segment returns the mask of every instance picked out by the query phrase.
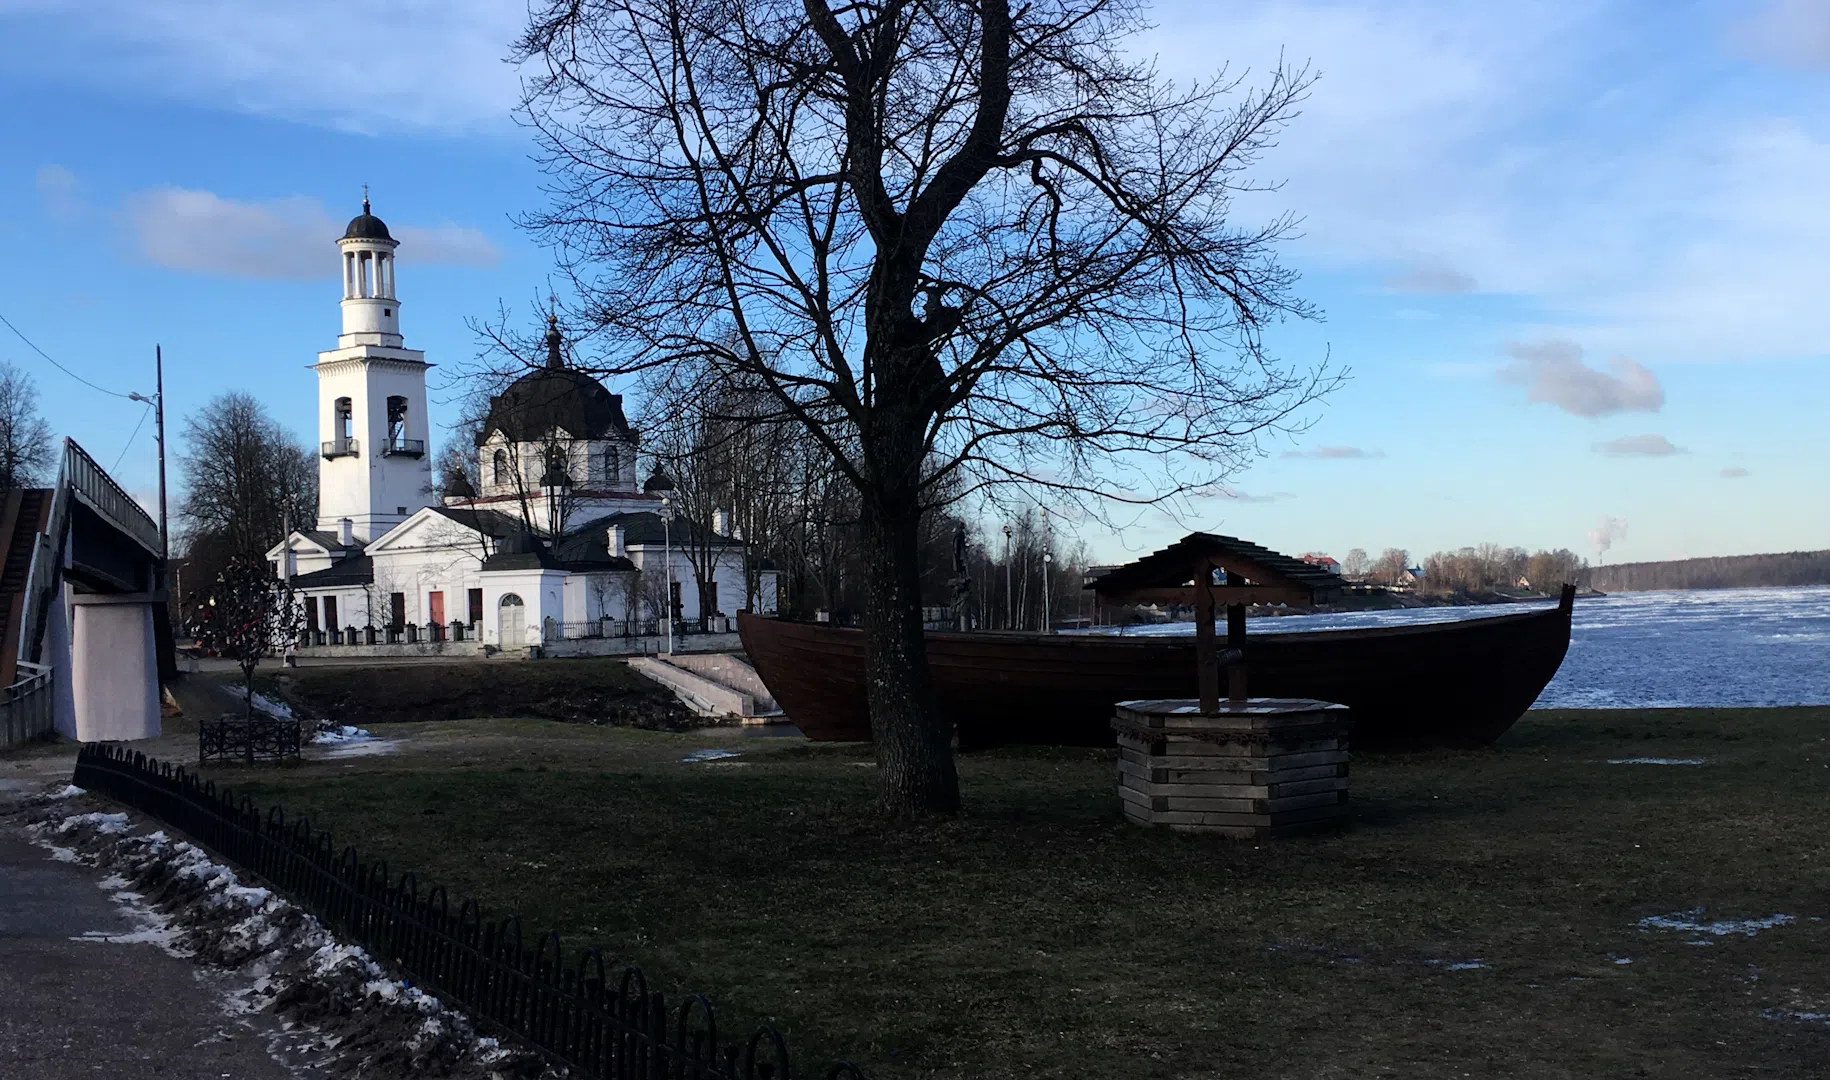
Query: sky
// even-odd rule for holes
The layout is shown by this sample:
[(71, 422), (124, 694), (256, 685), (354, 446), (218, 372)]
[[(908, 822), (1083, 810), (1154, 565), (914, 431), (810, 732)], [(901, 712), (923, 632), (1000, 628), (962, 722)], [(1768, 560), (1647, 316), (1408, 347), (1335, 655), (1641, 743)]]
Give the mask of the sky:
[[(1830, 1), (1810, 0), (1459, 3), (1211, 0), (1154, 5), (1155, 29), (1134, 44), (1172, 80), (1210, 76), (1220, 62), (1251, 80), (1282, 62), (1308, 66), (1319, 77), (1300, 115), (1253, 174), (1280, 186), (1236, 205), (1241, 222), (1295, 212), (1303, 227), (1283, 253), (1322, 320), (1274, 327), (1269, 345), (1293, 365), (1326, 363), (1350, 376), (1293, 437), (1272, 439), (1221, 495), (1176, 510), (1118, 514), (1108, 523), (1061, 521), (1105, 560), (1132, 557), (1200, 527), (1294, 552), (1403, 547), (1414, 555), (1483, 542), (1568, 549), (1610, 562), (1830, 547)], [(163, 347), (172, 451), (181, 452), (182, 419), (224, 389), (249, 390), (302, 439), (315, 437), (315, 353), (335, 346), (340, 288), (334, 242), (367, 185), (398, 240), (402, 332), (430, 360), (434, 431), (455, 413), (455, 372), (479, 352), (467, 320), (508, 312), (531, 322), (551, 279), (549, 258), (515, 223), (544, 200), (527, 133), (513, 120), (519, 77), (504, 60), (524, 14), (518, 5), (475, 0), (242, 4), (221, 0), (0, 0), (0, 208), (0, 316), (98, 391), (68, 376), (1, 326), (0, 357), (34, 377), (47, 418), (149, 502), (158, 477), (145, 407), (116, 394), (152, 392), (154, 345)]]

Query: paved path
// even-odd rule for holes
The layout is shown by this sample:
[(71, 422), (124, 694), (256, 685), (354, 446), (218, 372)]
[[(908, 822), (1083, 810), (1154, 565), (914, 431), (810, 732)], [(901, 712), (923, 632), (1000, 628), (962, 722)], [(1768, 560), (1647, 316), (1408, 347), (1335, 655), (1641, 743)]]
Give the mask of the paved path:
[[(137, 928), (97, 883), (101, 875), (86, 867), (56, 860), (21, 835), (16, 816), (0, 816), (0, 1076), (10, 1080), (59, 1080), (96, 1077), (168, 1080), (288, 1080), (305, 1074), (270, 1057), (268, 1047), (278, 1033), (265, 1016), (230, 1018), (220, 1004), (225, 980), (152, 944), (80, 940), (84, 935), (130, 934)], [(0, 786), (0, 814), (10, 810), (25, 783), (13, 781)]]

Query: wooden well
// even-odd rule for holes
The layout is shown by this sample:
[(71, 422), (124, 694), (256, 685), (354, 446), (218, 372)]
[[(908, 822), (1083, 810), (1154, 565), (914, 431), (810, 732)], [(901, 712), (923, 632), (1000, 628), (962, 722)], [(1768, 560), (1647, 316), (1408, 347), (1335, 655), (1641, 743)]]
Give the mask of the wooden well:
[(1211, 713), (1190, 699), (1141, 700), (1118, 702), (1113, 723), (1119, 747), (1119, 793), (1124, 815), (1136, 823), (1243, 838), (1258, 838), (1333, 827), (1345, 820), (1348, 812), (1348, 709), (1342, 705), (1306, 699), (1264, 698), (1223, 702)]

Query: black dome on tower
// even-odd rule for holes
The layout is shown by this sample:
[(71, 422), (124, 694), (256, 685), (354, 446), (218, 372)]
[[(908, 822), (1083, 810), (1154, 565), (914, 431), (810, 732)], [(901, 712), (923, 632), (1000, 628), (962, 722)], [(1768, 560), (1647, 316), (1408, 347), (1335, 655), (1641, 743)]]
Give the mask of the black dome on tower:
[(548, 352), (545, 364), (516, 379), (499, 395), (492, 397), (488, 414), (476, 438), (481, 447), (495, 431), (501, 431), (510, 442), (540, 442), (554, 429), (565, 431), (572, 439), (597, 440), (615, 437), (632, 444), (637, 441), (622, 410), (622, 395), (613, 394), (596, 379), (565, 364), (556, 319), (550, 318), (546, 341)]
[(342, 239), (393, 240), (383, 221), (371, 213), (369, 200), (365, 197), (363, 201), (363, 212), (349, 222)]

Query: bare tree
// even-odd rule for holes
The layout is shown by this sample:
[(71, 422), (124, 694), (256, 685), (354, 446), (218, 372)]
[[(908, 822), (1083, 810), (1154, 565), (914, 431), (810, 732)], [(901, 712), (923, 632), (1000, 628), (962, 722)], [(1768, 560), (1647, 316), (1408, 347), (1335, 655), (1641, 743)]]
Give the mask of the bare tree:
[(55, 453), (51, 429), (38, 411), (38, 396), (34, 382), (28, 374), (7, 363), (0, 363), (0, 490), (41, 485), (48, 479)]
[(553, 203), (526, 223), (555, 249), (602, 340), (601, 373), (630, 375), (692, 361), (765, 388), (779, 414), (802, 425), (857, 494), (865, 589), (865, 664), (883, 811), (900, 816), (953, 812), (960, 802), (948, 720), (934, 709), (922, 635), (918, 540), (923, 513), (939, 499), (1013, 481), (1084, 497), (1156, 502), (1217, 483), (1256, 451), (1256, 440), (1330, 385), (1330, 375), (1281, 368), (1264, 353), (1259, 332), (1268, 320), (1309, 313), (1272, 250), (1294, 227), (1289, 216), (1244, 229), (1229, 221), (1230, 197), (1251, 186), (1242, 174), (1295, 112), (1310, 81), (1303, 71), (1274, 70), (1259, 90), (1225, 78), (1177, 90), (1123, 50), (1145, 23), (1134, 0), (931, 1), (873, 0), (834, 7), (824, 0), (541, 0), (516, 51), (529, 77), (523, 113), (541, 143)]
[[(177, 510), (188, 551), (196, 561), (211, 553), (222, 559), (261, 555), (282, 539), (286, 522), (303, 529), (315, 521), (317, 506), (317, 466), (310, 451), (292, 434), (270, 417), (258, 401), (245, 392), (230, 392), (218, 396), (184, 421), (180, 462), (186, 493)], [(194, 567), (199, 580), (211, 580), (227, 563)]]
[(1372, 569), (1372, 562), (1367, 552), (1363, 549), (1357, 547), (1350, 550), (1345, 557), (1342, 564), (1342, 573), (1347, 580), (1358, 581), (1366, 579)]
[(1374, 581), (1389, 585), (1400, 584), (1404, 573), (1409, 567), (1409, 553), (1406, 549), (1386, 548), (1374, 563), (1370, 573)]

